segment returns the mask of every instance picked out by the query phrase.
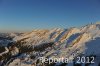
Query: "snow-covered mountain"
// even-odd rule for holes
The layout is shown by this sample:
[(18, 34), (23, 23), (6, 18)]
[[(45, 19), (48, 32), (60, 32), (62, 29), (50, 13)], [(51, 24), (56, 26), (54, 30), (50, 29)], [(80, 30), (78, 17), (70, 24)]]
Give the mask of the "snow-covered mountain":
[[(96, 23), (94, 24), (89, 24), (85, 26), (78, 28), (74, 27), (67, 29), (56, 28), (52, 29), (44, 29), (36, 30), (38, 29), (31, 31), (33, 32), (21, 33), (16, 33), (4, 34), (0, 34), (2, 39), (0, 39), (0, 41), (1, 47), (8, 48), (3, 51), (7, 53), (3, 53), (2, 51), (0, 55), (1, 64), (2, 66), (6, 65), (11, 66), (30, 66), (34, 65), (32, 66), (79, 66), (77, 65), (82, 66), (100, 66), (100, 23)], [(64, 61), (66, 57), (70, 61), (75, 60), (71, 63), (61, 63), (63, 62), (57, 63), (40, 63), (42, 62), (37, 59), (40, 57), (44, 57), (49, 59), (50, 58), (65, 58), (63, 59)], [(93, 63), (87, 63), (87, 58), (91, 59), (88, 61), (90, 62), (95, 62)], [(76, 62), (80, 59), (79, 58), (83, 60), (79, 63)], [(5, 36), (8, 36), (13, 39), (9, 39)], [(85, 56), (85, 60), (86, 59), (84, 63), (83, 64), (84, 58)], [(77, 58), (78, 56), (78, 60)], [(72, 59), (73, 58), (75, 59)]]

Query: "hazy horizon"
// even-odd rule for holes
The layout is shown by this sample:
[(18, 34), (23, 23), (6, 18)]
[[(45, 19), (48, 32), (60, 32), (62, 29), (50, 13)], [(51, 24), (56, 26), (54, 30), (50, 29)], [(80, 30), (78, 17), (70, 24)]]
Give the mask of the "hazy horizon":
[(36, 29), (46, 29), (57, 28), (61, 28), (78, 27), (83, 26), (92, 22), (93, 23), (100, 21), (100, 0), (75, 0), (77, 1), (73, 0), (8, 0), (10, 1), (6, 0), (0, 0), (0, 32), (25, 32), (30, 31)]

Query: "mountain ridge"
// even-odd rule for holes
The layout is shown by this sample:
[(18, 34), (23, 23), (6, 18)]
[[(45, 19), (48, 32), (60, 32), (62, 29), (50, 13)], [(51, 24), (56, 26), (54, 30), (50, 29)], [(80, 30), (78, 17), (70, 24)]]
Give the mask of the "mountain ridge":
[[(100, 45), (99, 46), (100, 38), (100, 23), (96, 23), (94, 24), (89, 24), (80, 28), (76, 28), (74, 27), (67, 29), (56, 28), (54, 29), (47, 29), (33, 30), (33, 31), (28, 33), (14, 34), (13, 33), (8, 35), (7, 33), (7, 36), (11, 36), (11, 37), (13, 36), (12, 40), (11, 39), (12, 43), (10, 42), (10, 45), (9, 44), (9, 41), (8, 41), (8, 45), (9, 47), (11, 45), (12, 46), (13, 45), (19, 50), (14, 50), (16, 49), (12, 50), (15, 52), (17, 52), (13, 54), (17, 55), (15, 54), (17, 53), (26, 54), (26, 56), (29, 55), (29, 59), (32, 60), (33, 63), (31, 63), (31, 61), (30, 62), (30, 64), (27, 64), (25, 65), (28, 66), (31, 64), (35, 63), (37, 62), (34, 62), (38, 60), (37, 58), (41, 57), (41, 56), (43, 57), (58, 58), (60, 57), (69, 58), (69, 60), (72, 60), (72, 56), (76, 62), (76, 57), (81, 56), (86, 56), (84, 57), (90, 56), (88, 57), (94, 56), (92, 57), (96, 56), (94, 61), (96, 62), (93, 64), (91, 64), (89, 65), (96, 66), (100, 64), (100, 60), (98, 60), (100, 55), (99, 49)], [(14, 66), (15, 62), (16, 61), (17, 61), (16, 63), (19, 63), (19, 59), (21, 59), (17, 57), (18, 59), (13, 59), (13, 62), (10, 62), (9, 66)], [(6, 40), (9, 40), (10, 39), (4, 39), (4, 40), (0, 40), (1, 44)], [(31, 59), (30, 57), (33, 56), (35, 56), (35, 59)], [(71, 63), (69, 63), (67, 64), (65, 65), (67, 66), (71, 66), (69, 65)], [(39, 62), (38, 62), (36, 66), (41, 63)], [(58, 63), (59, 66), (60, 66), (61, 63)], [(45, 64), (45, 66), (48, 66), (48, 64)], [(7, 45), (3, 46), (6, 47), (7, 47)], [(82, 65), (81, 62), (80, 64)], [(97, 51), (98, 49), (98, 53)], [(12, 52), (12, 53), (14, 52), (10, 51)], [(24, 64), (23, 62), (22, 64)], [(73, 62), (72, 64), (74, 64)], [(41, 64), (40, 66), (42, 66)], [(56, 66), (55, 64), (54, 66)], [(4, 36), (5, 38), (5, 35)], [(10, 50), (9, 48), (8, 49)]]

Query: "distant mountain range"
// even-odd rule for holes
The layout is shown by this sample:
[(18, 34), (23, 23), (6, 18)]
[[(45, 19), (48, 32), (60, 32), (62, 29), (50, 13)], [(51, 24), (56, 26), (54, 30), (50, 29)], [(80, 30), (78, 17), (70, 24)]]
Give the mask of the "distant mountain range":
[[(1, 66), (100, 66), (100, 24), (99, 22), (94, 24), (89, 24), (79, 28), (73, 27), (72, 27), (68, 29), (55, 28), (53, 29), (44, 29), (36, 30), (38, 29), (31, 31), (33, 32), (21, 33), (1, 33), (0, 36), (0, 61)], [(63, 59), (64, 61), (66, 57), (67, 58), (69, 58), (69, 61), (73, 60), (73, 62), (71, 63), (61, 63), (63, 62), (57, 63), (59, 62), (55, 63), (54, 62), (49, 64), (50, 63), (40, 63), (42, 62), (37, 59), (40, 57), (44, 57), (49, 59), (50, 58), (65, 58)], [(89, 58), (88, 64), (87, 61), (88, 59), (86, 58)], [(80, 63), (77, 63), (78, 59)], [(84, 58), (85, 56), (85, 60), (84, 62)], [(75, 59), (72, 59), (73, 58)], [(92, 63), (89, 63), (90, 62)]]

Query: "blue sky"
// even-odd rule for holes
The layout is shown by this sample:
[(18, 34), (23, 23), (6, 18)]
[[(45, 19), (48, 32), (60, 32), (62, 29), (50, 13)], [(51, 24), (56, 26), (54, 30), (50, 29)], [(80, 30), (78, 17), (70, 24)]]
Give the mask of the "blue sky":
[(66, 28), (74, 26), (77, 27), (88, 24), (88, 23), (100, 21), (100, 0), (0, 0), (0, 32), (4, 31), (8, 32), (6, 31), (30, 31), (34, 29), (43, 29), (45, 28), (46, 29), (59, 27), (57, 28)]

